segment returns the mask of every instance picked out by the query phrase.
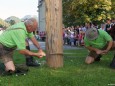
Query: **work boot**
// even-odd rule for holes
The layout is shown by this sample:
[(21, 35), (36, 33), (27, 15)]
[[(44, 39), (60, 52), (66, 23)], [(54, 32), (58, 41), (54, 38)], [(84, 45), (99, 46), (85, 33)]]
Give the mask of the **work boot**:
[(26, 58), (26, 65), (29, 66), (37, 67), (41, 65), (32, 58), (34, 57), (28, 57), (30, 58)]
[(6, 76), (13, 75), (15, 71), (10, 70), (6, 71), (5, 68), (5, 67), (4, 63), (0, 63), (0, 76)]
[(8, 71), (4, 71), (1, 76), (8, 76), (15, 75), (15, 71), (10, 70)]
[[(33, 57), (28, 55), (25, 55), (26, 59), (26, 64), (27, 66), (31, 66), (36, 67), (41, 65), (39, 63), (35, 61)], [(26, 49), (30, 51), (30, 47), (28, 46), (26, 46)]]
[(95, 59), (95, 61), (100, 61), (102, 59), (99, 59), (103, 56), (102, 55), (98, 55)]
[(29, 69), (29, 67), (27, 65), (23, 64), (15, 64), (16, 69), (15, 72), (16, 76), (21, 75), (26, 75), (28, 73)]

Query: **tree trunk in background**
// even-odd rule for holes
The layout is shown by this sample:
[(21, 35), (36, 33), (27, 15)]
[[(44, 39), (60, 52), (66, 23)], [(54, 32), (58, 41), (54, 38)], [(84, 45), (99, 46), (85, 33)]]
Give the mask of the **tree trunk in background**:
[(47, 50), (46, 54), (46, 58), (48, 66), (54, 68), (63, 67), (63, 41), (62, 36), (63, 38), (62, 33), (62, 0), (45, 0), (46, 12), (46, 52)]

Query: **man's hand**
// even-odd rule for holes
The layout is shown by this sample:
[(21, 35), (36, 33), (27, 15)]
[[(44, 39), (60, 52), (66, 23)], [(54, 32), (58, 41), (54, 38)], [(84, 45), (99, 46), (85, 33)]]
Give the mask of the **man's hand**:
[(45, 51), (44, 53), (41, 49), (36, 53), (32, 52), (28, 50), (24, 49), (25, 50), (19, 50), (20, 53), (26, 55), (35, 56), (39, 58), (43, 58), (41, 57), (46, 56)]
[(96, 50), (97, 55), (98, 54), (102, 54), (103, 52), (104, 51), (97, 49), (99, 50)]
[(103, 50), (102, 56), (103, 55), (108, 53), (108, 50)]
[(96, 53), (99, 54), (103, 55), (108, 53), (108, 50), (97, 50)]
[(40, 49), (38, 52), (38, 53), (39, 56), (37, 57), (42, 58), (43, 56), (47, 56), (46, 55), (44, 51)]

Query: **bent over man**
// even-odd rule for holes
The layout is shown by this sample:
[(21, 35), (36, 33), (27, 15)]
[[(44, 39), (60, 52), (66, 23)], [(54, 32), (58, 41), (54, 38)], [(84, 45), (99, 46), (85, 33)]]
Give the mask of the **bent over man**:
[(115, 43), (112, 39), (111, 37), (106, 31), (94, 28), (88, 28), (90, 29), (86, 29), (88, 30), (86, 31), (84, 40), (85, 46), (89, 51), (89, 54), (86, 58), (85, 62), (88, 64), (90, 64), (94, 62), (95, 61), (100, 61), (100, 57), (104, 54), (107, 54), (109, 50), (114, 49), (115, 47)]
[[(38, 26), (38, 24), (36, 20), (37, 19), (31, 18), (27, 19), (26, 21), (15, 24), (10, 27), (0, 35), (0, 57), (2, 60), (5, 66), (6, 71), (15, 71), (15, 67), (13, 61), (13, 51), (16, 49), (18, 49), (19, 53), (26, 55), (32, 56), (36, 56), (36, 57), (40, 58), (44, 56), (45, 56), (45, 54), (40, 47), (40, 46), (37, 41), (36, 41), (32, 32), (36, 30)], [(32, 52), (26, 49), (26, 44), (25, 42), (26, 38), (30, 38), (35, 46), (36, 46), (38, 50), (38, 52), (34, 53), (36, 52)]]

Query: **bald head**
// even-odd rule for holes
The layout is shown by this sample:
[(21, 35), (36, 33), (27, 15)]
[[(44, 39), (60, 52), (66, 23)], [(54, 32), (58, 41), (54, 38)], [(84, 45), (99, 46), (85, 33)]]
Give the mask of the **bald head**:
[(28, 32), (32, 32), (36, 30), (38, 27), (38, 23), (36, 19), (34, 18), (30, 18), (24, 21), (26, 26), (26, 28)]

